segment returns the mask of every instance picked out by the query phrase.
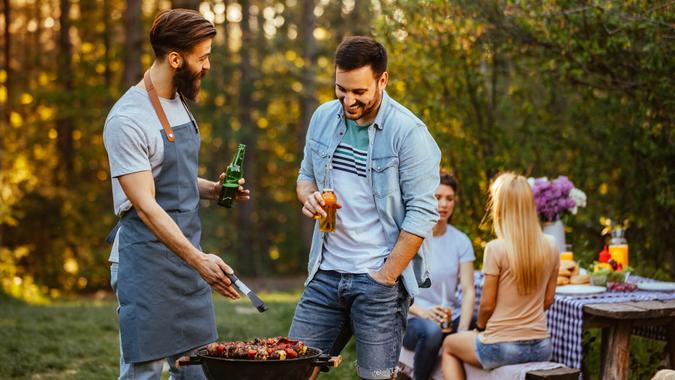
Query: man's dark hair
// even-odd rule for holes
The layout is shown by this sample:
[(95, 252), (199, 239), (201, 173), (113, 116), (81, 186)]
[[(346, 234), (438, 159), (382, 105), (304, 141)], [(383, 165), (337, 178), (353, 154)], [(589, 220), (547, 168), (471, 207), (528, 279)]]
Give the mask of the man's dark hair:
[(156, 58), (164, 58), (169, 52), (174, 51), (181, 53), (189, 53), (195, 45), (207, 39), (213, 38), (216, 34), (216, 30), (212, 23), (205, 19), (202, 15), (195, 11), (184, 9), (173, 9), (160, 12), (155, 18), (150, 31), (150, 41)]
[(366, 66), (370, 66), (376, 78), (378, 78), (387, 70), (387, 54), (384, 46), (370, 37), (364, 36), (352, 36), (344, 39), (337, 49), (335, 55), (335, 65), (343, 70), (349, 71)]
[(440, 184), (450, 186), (453, 190), (456, 196), (459, 192), (459, 182), (457, 178), (451, 174), (444, 170), (441, 170), (440, 175)]

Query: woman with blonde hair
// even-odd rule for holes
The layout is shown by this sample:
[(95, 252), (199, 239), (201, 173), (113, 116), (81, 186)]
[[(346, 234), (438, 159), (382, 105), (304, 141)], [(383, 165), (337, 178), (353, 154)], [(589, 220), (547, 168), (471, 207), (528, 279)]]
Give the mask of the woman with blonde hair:
[(511, 173), (506, 173), (499, 176), (491, 185), (489, 207), (494, 229), (497, 239), (490, 241), (485, 247), (483, 268), (484, 282), (476, 326), (476, 330), (451, 335), (444, 339), (442, 361), (444, 379), (464, 379), (463, 362), (488, 370), (505, 365), (550, 360), (552, 349), (544, 312), (553, 303), (559, 263), (559, 253), (553, 239), (543, 234), (539, 222), (531, 189), (525, 177)]

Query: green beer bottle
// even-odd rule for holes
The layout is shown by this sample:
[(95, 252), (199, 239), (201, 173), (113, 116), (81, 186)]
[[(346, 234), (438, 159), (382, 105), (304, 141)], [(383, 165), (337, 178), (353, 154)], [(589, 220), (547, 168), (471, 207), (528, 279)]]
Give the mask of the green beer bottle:
[(236, 155), (226, 170), (221, 190), (218, 201), (219, 205), (224, 207), (231, 208), (236, 196), (237, 191), (239, 186), (238, 182), (243, 176), (243, 162), (245, 153), (246, 145), (242, 144), (239, 144)]

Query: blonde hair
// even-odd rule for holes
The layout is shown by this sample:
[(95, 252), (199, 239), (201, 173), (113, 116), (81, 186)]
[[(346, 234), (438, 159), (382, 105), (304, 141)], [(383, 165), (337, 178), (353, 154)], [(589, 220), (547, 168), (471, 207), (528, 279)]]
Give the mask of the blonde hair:
[(551, 257), (548, 253), (548, 245), (543, 234), (539, 223), (532, 191), (525, 177), (512, 173), (504, 173), (495, 179), (490, 188), (490, 200), (489, 205), (495, 233), (505, 244), (510, 269), (514, 276), (520, 295), (530, 294), (538, 288), (544, 278), (545, 269), (550, 263)]

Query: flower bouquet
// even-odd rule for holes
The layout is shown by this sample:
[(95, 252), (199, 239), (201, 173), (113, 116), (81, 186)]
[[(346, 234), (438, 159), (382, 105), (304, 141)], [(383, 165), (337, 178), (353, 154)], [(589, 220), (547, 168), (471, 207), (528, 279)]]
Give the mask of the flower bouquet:
[(537, 211), (542, 220), (549, 222), (553, 222), (559, 220), (564, 213), (568, 211), (575, 216), (579, 207), (585, 207), (587, 199), (586, 194), (582, 191), (574, 187), (574, 184), (565, 176), (560, 176), (554, 180), (550, 180), (546, 177), (528, 179), (533, 191)]
[(544, 223), (544, 233), (554, 236), (560, 252), (566, 252), (564, 231), (564, 227), (560, 219), (565, 212), (575, 215), (580, 207), (585, 207), (587, 198), (584, 192), (574, 187), (574, 184), (565, 176), (559, 176), (556, 180), (550, 180), (545, 177), (528, 179), (533, 192), (537, 212), (539, 216)]

